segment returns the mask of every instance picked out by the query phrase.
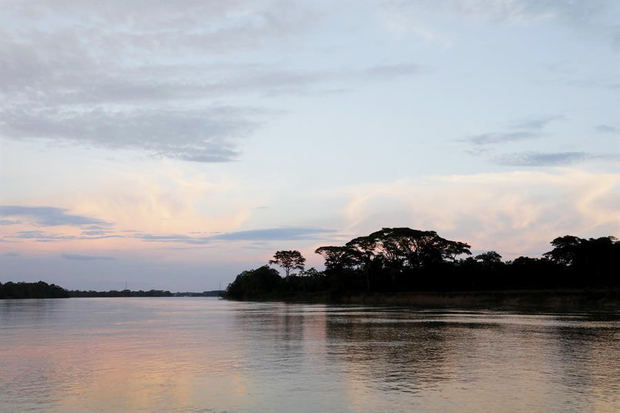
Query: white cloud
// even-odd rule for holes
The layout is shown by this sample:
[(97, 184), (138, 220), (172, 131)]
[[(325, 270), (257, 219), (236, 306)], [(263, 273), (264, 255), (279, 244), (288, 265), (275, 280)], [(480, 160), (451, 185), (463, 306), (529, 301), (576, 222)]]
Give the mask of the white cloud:
[(322, 13), (309, 3), (267, 1), (199, 1), (167, 2), (119, 1), (101, 2), (37, 1), (31, 2), (5, 1), (0, 19), (0, 79), (0, 138), (19, 140), (43, 140), (56, 145), (63, 144), (112, 149), (141, 149), (152, 155), (205, 163), (235, 161), (241, 151), (242, 139), (251, 134), (278, 111), (262, 101), (267, 96), (302, 93), (312, 88), (329, 88), (334, 83), (374, 80), (380, 81), (419, 74), (424, 71), (420, 65), (409, 62), (375, 65), (362, 68), (297, 67), (294, 61), (283, 65), (277, 55), (283, 49), (296, 49), (287, 42), (306, 34), (319, 23)]
[[(584, 0), (562, 1), (520, 0), (444, 0), (440, 1), (426, 0), (376, 0), (385, 16), (385, 23), (388, 28), (398, 34), (410, 32), (424, 40), (437, 43), (445, 47), (450, 47), (457, 38), (451, 36), (451, 25), (471, 22), (480, 22), (501, 25), (524, 26), (541, 23), (558, 22), (566, 27), (589, 35), (593, 34), (597, 37), (606, 39), (609, 44), (616, 48), (620, 43), (616, 23), (608, 12), (617, 5), (611, 0)], [(429, 23), (438, 15), (443, 17), (443, 24), (434, 26)]]
[(430, 9), (445, 13), (451, 13), (464, 17), (480, 17), (499, 22), (514, 23), (520, 23), (557, 18), (572, 21), (587, 20), (604, 11), (612, 2), (608, 0), (545, 1), (535, 0), (445, 0), (440, 2), (429, 0), (383, 0), (382, 3), (387, 7), (402, 12), (408, 12), (426, 10)]
[(475, 249), (495, 249), (508, 256), (543, 253), (548, 247), (548, 242), (556, 236), (570, 233), (582, 236), (620, 234), (620, 200), (617, 195), (620, 191), (620, 175), (589, 172), (575, 169), (559, 169), (545, 172), (514, 172), (434, 177), (416, 180), (404, 180), (388, 183), (356, 186), (348, 190), (349, 198), (344, 214), (346, 232), (357, 234), (368, 233), (383, 226), (406, 226), (422, 229), (432, 229), (452, 239), (470, 242)]
[[(257, 48), (274, 47), (303, 32), (317, 20), (310, 6), (269, 1), (248, 2), (186, 1), (181, 3), (130, 1), (91, 2), (47, 1), (5, 1), (2, 5), (0, 47), (0, 138), (19, 140), (36, 139), (55, 143), (121, 149), (141, 149), (155, 155), (198, 162), (219, 162), (234, 160), (239, 152), (239, 138), (245, 137), (261, 123), (260, 116), (266, 110), (235, 103), (221, 103), (232, 92), (244, 92), (286, 87), (314, 80), (303, 74), (292, 79), (279, 73), (265, 74), (242, 55)], [(226, 62), (225, 55), (241, 56), (242, 63)]]

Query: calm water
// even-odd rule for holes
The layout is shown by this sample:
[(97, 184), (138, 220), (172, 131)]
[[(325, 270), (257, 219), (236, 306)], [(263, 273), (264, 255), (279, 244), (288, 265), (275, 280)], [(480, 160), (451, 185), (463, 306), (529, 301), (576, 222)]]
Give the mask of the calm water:
[(562, 314), (537, 315), (493, 312), (425, 311), (357, 306), (293, 305), (274, 303), (241, 303), (201, 298), (97, 298), (54, 300), (0, 300), (0, 410), (10, 412), (41, 411), (70, 412), (78, 411), (289, 412), (479, 412), (620, 411), (620, 314)]

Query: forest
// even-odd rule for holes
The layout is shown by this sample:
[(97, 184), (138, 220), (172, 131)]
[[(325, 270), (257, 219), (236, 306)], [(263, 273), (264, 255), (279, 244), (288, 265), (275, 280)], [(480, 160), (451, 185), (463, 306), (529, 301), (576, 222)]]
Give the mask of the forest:
[(69, 296), (68, 292), (64, 289), (54, 284), (48, 284), (42, 281), (30, 283), (24, 282), (12, 282), (0, 283), (0, 299), (11, 299), (34, 298), (68, 298)]
[[(341, 246), (321, 246), (314, 251), (323, 257), (325, 270), (305, 269), (305, 259), (298, 250), (277, 251), (268, 264), (255, 269), (242, 272), (227, 288), (225, 297), (232, 299), (277, 299), (321, 293), (330, 297), (356, 293), (436, 292), (473, 291), (516, 291), (612, 289), (620, 287), (620, 242), (614, 237), (584, 238), (568, 235), (552, 239), (550, 250), (539, 258), (523, 257), (505, 261), (497, 251), (489, 251), (473, 256), (469, 243), (444, 239), (434, 231), (425, 231), (403, 227), (399, 228), (384, 228), (365, 236), (358, 237)], [(279, 266), (283, 271), (284, 277), (274, 268), (269, 265)]]

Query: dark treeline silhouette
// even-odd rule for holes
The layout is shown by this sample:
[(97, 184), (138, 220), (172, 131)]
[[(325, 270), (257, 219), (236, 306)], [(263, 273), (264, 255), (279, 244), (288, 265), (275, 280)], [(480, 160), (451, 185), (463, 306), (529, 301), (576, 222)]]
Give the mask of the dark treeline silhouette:
[(225, 291), (223, 290), (208, 290), (210, 291), (196, 292), (178, 292), (172, 293), (173, 296), (178, 297), (220, 297), (224, 295)]
[(166, 290), (151, 290), (145, 291), (141, 290), (135, 291), (125, 289), (127, 290), (94, 291), (92, 290), (87, 291), (77, 290), (68, 290), (69, 296), (74, 297), (219, 297), (224, 294), (224, 290), (215, 290), (199, 292), (177, 292), (173, 293)]
[(220, 297), (224, 295), (225, 291), (221, 290), (215, 290), (199, 292), (178, 292), (174, 293), (164, 290), (133, 291), (129, 290), (120, 290), (100, 291), (66, 290), (61, 287), (54, 284), (48, 284), (42, 281), (34, 283), (20, 282), (7, 282), (4, 284), (0, 283), (0, 299), (44, 298), (94, 297), (198, 297)]
[(143, 291), (144, 290), (135, 291), (129, 290), (124, 290), (96, 291), (88, 291), (72, 290), (68, 291), (70, 297), (172, 297), (173, 295), (170, 291), (158, 290), (153, 290)]
[[(315, 250), (325, 259), (325, 271), (303, 270), (304, 259), (298, 251), (278, 251), (269, 263), (280, 265), (288, 276), (280, 277), (278, 271), (266, 265), (240, 274), (228, 287), (225, 297), (235, 299), (272, 299), (309, 296), (319, 294), (335, 297), (348, 294), (418, 292), (491, 291), (583, 289), (607, 289), (620, 287), (620, 242), (611, 236), (586, 239), (570, 236), (558, 237), (551, 242), (552, 249), (540, 258), (520, 257), (510, 261), (503, 261), (500, 253), (489, 251), (472, 257), (469, 244), (442, 238), (435, 231), (423, 231), (406, 228), (384, 228), (366, 236), (358, 237), (341, 246), (322, 246)], [(298, 274), (289, 273), (293, 269), (300, 269)]]
[(12, 282), (0, 283), (0, 299), (12, 299), (35, 298), (65, 298), (69, 297), (68, 291), (54, 284), (48, 284), (42, 281), (33, 283), (21, 282), (16, 283)]

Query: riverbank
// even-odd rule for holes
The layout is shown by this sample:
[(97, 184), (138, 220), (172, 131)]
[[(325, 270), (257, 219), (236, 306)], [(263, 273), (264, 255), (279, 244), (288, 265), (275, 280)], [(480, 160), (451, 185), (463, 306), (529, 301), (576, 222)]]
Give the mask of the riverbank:
[(48, 284), (42, 281), (29, 283), (30, 282), (13, 282), (9, 281), (4, 283), (5, 284), (0, 283), (0, 299), (29, 299), (52, 298), (68, 298), (69, 296), (68, 292), (61, 287), (54, 284)]
[(224, 290), (214, 290), (199, 292), (177, 292), (173, 293), (166, 290), (152, 290), (144, 291), (120, 290), (98, 291), (90, 290), (86, 291), (78, 290), (67, 290), (57, 285), (48, 283), (41, 281), (32, 283), (26, 282), (10, 282), (0, 283), (0, 299), (32, 299), (55, 298), (106, 297), (212, 297), (219, 297), (224, 294)]
[(275, 301), (309, 303), (349, 304), (393, 306), (403, 306), (419, 308), (452, 308), (475, 309), (531, 309), (555, 311), (578, 310), (615, 310), (620, 311), (620, 290), (613, 289), (609, 290), (552, 290), (488, 291), (422, 292), (376, 293), (353, 293), (335, 294), (321, 293), (299, 294), (280, 296), (265, 296), (248, 301)]

